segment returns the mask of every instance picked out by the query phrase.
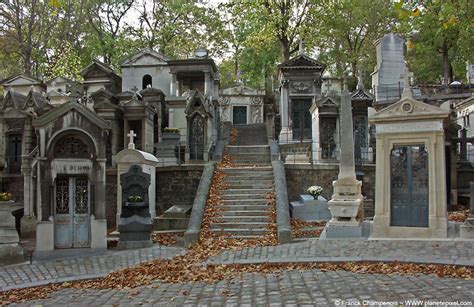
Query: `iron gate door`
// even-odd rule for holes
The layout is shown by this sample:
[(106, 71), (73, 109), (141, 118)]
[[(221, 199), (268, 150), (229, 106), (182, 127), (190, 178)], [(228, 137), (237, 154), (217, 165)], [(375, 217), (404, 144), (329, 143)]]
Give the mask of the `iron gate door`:
[(191, 120), (190, 131), (190, 143), (189, 141), (190, 149), (190, 159), (195, 160), (203, 160), (204, 144), (204, 121), (203, 117), (196, 113)]
[(391, 176), (391, 226), (419, 227), (428, 227), (428, 212), (429, 190), (428, 183), (429, 179), (428, 162), (428, 153), (423, 145), (404, 145), (400, 146), (394, 146), (390, 156)]
[(292, 100), (292, 119), (293, 127), (292, 125), (293, 133), (293, 139), (295, 140), (312, 139), (311, 126), (311, 115), (309, 111), (311, 104), (311, 100)]
[(232, 107), (233, 113), (233, 124), (247, 124), (247, 107), (245, 106), (234, 106)]
[(55, 248), (90, 247), (90, 216), (89, 183), (87, 177), (80, 177), (60, 177), (56, 178), (55, 193)]

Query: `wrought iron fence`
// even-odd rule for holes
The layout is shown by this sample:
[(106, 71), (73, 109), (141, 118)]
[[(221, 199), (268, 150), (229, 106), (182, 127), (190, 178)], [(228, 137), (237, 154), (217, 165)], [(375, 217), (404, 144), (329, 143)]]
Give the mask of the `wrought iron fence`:
[[(306, 142), (291, 143), (280, 145), (280, 153), (283, 161), (288, 164), (293, 164), (308, 163), (312, 164), (317, 163), (338, 163), (340, 158), (340, 144), (333, 142)], [(356, 165), (366, 163), (375, 163), (375, 152), (373, 148), (369, 147), (360, 147), (358, 148), (354, 148), (354, 156)]]

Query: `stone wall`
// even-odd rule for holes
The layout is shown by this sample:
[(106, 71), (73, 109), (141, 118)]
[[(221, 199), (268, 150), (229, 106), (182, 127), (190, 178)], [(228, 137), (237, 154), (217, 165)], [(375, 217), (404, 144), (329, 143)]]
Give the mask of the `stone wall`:
[[(307, 194), (306, 190), (309, 186), (316, 185), (322, 186), (324, 190), (323, 195), (326, 199), (330, 199), (333, 192), (332, 182), (337, 179), (339, 168), (339, 164), (316, 164), (312, 165), (308, 164), (285, 164), (285, 171), (289, 202), (297, 200), (300, 194)], [(363, 195), (367, 196), (368, 199), (374, 199), (375, 195), (375, 164), (368, 164), (363, 166), (364, 175), (362, 189)], [(373, 208), (365, 208), (366, 217), (373, 215)]]
[(156, 171), (156, 214), (159, 215), (169, 208), (174, 205), (192, 205), (201, 177), (203, 171), (204, 165), (183, 165), (181, 166), (158, 167)]
[[(172, 206), (180, 204), (185, 205), (192, 205), (194, 200), (204, 166), (205, 165), (185, 165), (181, 166), (160, 167), (156, 169), (156, 214), (159, 215)], [(115, 228), (115, 221), (117, 210), (117, 169), (108, 169), (106, 176), (106, 215), (108, 228)]]

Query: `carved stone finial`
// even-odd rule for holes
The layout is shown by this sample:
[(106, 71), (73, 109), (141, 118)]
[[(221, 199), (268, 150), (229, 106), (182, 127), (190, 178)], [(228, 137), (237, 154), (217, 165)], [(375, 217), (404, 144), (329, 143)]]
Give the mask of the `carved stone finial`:
[(348, 77), (346, 73), (345, 73), (343, 77), (343, 92), (349, 91), (348, 90)]

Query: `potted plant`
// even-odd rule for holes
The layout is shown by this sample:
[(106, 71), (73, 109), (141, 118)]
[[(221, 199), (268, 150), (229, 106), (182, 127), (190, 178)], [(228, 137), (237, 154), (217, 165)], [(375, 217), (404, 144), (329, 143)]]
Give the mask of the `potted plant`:
[(7, 192), (4, 192), (0, 193), (0, 202), (12, 202), (13, 200), (13, 195), (11, 193)]
[(317, 200), (320, 195), (322, 194), (323, 190), (324, 189), (320, 186), (311, 186), (307, 189), (308, 195), (309, 193), (312, 197), (313, 195), (314, 200)]
[(162, 139), (163, 143), (172, 143), (174, 144), (179, 142), (180, 138), (180, 129), (178, 128), (169, 128), (167, 127), (163, 129)]
[(135, 207), (139, 207), (145, 205), (143, 197), (139, 195), (131, 195), (127, 197), (127, 199), (126, 206)]

